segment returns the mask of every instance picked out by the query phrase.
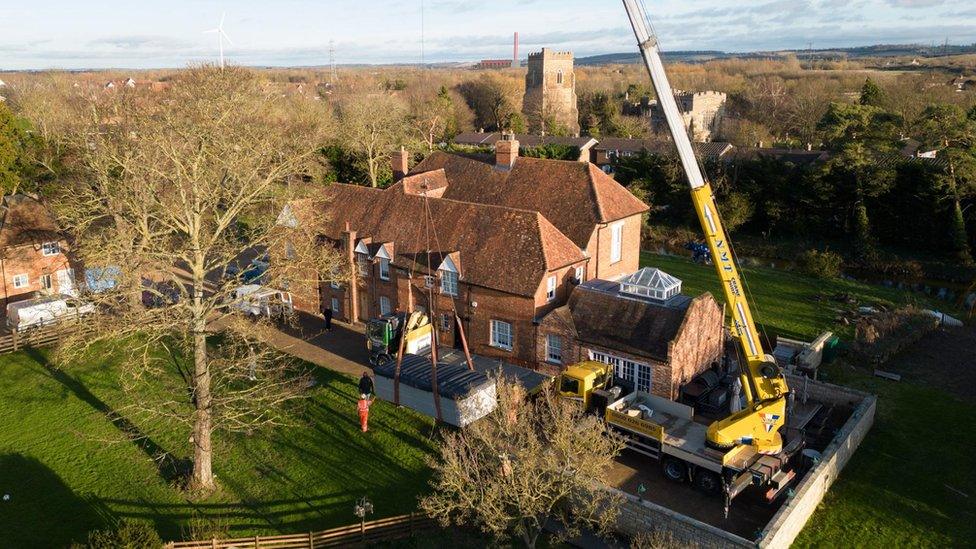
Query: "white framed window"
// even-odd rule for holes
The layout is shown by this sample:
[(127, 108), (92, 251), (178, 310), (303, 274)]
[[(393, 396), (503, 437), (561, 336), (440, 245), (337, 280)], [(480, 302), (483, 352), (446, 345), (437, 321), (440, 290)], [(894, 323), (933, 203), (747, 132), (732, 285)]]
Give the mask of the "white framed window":
[(14, 276), (12, 280), (14, 288), (23, 288), (28, 286), (29, 282), (28, 275), (26, 274), (19, 274)]
[(440, 328), (442, 332), (447, 333), (451, 331), (453, 326), (453, 315), (445, 313), (441, 315), (441, 326)]
[(579, 266), (575, 268), (574, 279), (577, 284), (584, 282), (585, 276), (585, 266)]
[(42, 244), (42, 256), (52, 256), (60, 254), (60, 246), (58, 242), (46, 242)]
[(637, 362), (617, 356), (590, 350), (589, 355), (590, 359), (610, 365), (614, 367), (614, 374), (615, 378), (634, 384), (635, 390), (649, 393), (651, 389), (652, 379), (652, 367), (648, 364)]
[(490, 329), (490, 334), (491, 346), (511, 351), (513, 347), (513, 338), (512, 325), (508, 322), (497, 320), (491, 320)]
[(390, 280), (390, 264), (389, 260), (384, 258), (379, 258), (379, 276), (381, 280)]
[(53, 287), (52, 281), (52, 276), (49, 274), (43, 274), (40, 278), (40, 284), (42, 289), (49, 290)]
[(622, 258), (622, 251), (623, 223), (618, 223), (611, 226), (611, 238), (610, 261), (612, 263), (619, 262)]
[(366, 255), (357, 253), (357, 263), (360, 276), (365, 277), (369, 275), (369, 264), (368, 259)]
[(562, 364), (562, 339), (559, 335), (549, 334), (546, 337), (546, 360), (551, 363), (558, 364)]
[(334, 297), (332, 298), (331, 299), (331, 309), (333, 312), (333, 314), (339, 314), (340, 312), (340, 301), (338, 298)]
[(556, 296), (557, 280), (556, 276), (550, 276), (547, 280), (547, 288), (546, 297), (548, 303), (554, 300)]
[(385, 315), (391, 312), (391, 306), (390, 299), (386, 296), (380, 296), (379, 301), (380, 316)]
[(458, 273), (446, 270), (441, 271), (441, 292), (446, 295), (453, 296), (458, 296)]

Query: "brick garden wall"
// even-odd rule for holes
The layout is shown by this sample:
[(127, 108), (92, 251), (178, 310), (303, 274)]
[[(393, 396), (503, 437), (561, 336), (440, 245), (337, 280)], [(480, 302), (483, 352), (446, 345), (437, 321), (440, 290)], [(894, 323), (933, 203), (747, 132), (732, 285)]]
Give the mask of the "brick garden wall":
[(643, 501), (632, 495), (613, 489), (609, 489), (625, 499), (620, 508), (615, 531), (631, 537), (641, 532), (660, 532), (665, 535), (670, 535), (675, 543), (688, 545), (699, 548), (716, 549), (734, 547), (755, 547), (755, 543), (743, 538), (681, 514), (649, 501)]

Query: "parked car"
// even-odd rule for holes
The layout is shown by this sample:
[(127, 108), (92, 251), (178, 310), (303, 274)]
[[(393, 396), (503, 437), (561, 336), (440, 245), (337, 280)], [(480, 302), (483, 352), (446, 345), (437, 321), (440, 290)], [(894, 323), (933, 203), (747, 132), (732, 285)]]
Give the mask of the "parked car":
[(147, 308), (159, 308), (171, 306), (177, 304), (180, 299), (180, 289), (177, 283), (171, 280), (159, 281), (154, 281), (144, 278), (142, 283), (144, 288), (141, 298), (143, 305)]
[(237, 279), (244, 284), (260, 284), (266, 281), (266, 274), (270, 264), (268, 255), (265, 255), (252, 259), (247, 265), (242, 267), (239, 263), (233, 262), (227, 265), (223, 272), (226, 279)]
[(270, 318), (284, 317), (293, 313), (294, 309), (291, 293), (285, 291), (277, 290), (254, 284), (246, 284), (236, 288), (228, 294), (227, 305), (233, 310), (240, 311), (251, 316), (264, 316)]
[(18, 331), (50, 325), (65, 320), (76, 319), (94, 312), (95, 308), (94, 304), (82, 301), (73, 297), (62, 295), (56, 295), (11, 303), (7, 303), (7, 327)]

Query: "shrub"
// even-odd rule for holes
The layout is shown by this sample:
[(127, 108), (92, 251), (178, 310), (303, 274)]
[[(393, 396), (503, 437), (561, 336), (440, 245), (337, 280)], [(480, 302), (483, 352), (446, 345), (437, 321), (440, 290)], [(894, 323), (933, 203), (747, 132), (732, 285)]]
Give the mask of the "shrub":
[(823, 251), (815, 250), (807, 250), (799, 255), (797, 260), (800, 270), (806, 274), (823, 279), (837, 278), (840, 274), (843, 261), (842, 257), (838, 254), (827, 250)]
[(122, 520), (113, 528), (93, 531), (89, 533), (87, 544), (81, 546), (89, 549), (160, 549), (163, 545), (162, 540), (151, 524), (144, 522)]

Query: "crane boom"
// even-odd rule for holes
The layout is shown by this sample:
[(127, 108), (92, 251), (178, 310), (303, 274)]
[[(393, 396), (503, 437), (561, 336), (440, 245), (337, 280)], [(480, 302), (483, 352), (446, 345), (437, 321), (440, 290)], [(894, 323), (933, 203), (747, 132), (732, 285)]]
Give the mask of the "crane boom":
[(785, 423), (785, 396), (788, 391), (785, 379), (772, 357), (764, 354), (747, 299), (744, 286), (733, 256), (731, 247), (720, 218), (711, 187), (704, 175), (697, 159), (668, 80), (657, 42), (646, 15), (637, 0), (622, 0), (628, 15), (656, 94), (659, 107), (664, 115), (691, 189), (692, 199), (729, 306), (732, 320), (730, 331), (739, 341), (746, 364), (740, 371), (743, 389), (748, 405), (745, 409), (709, 426), (708, 439), (712, 445), (726, 448), (742, 443), (752, 443), (762, 453), (777, 453), (782, 447), (782, 439), (778, 431)]

